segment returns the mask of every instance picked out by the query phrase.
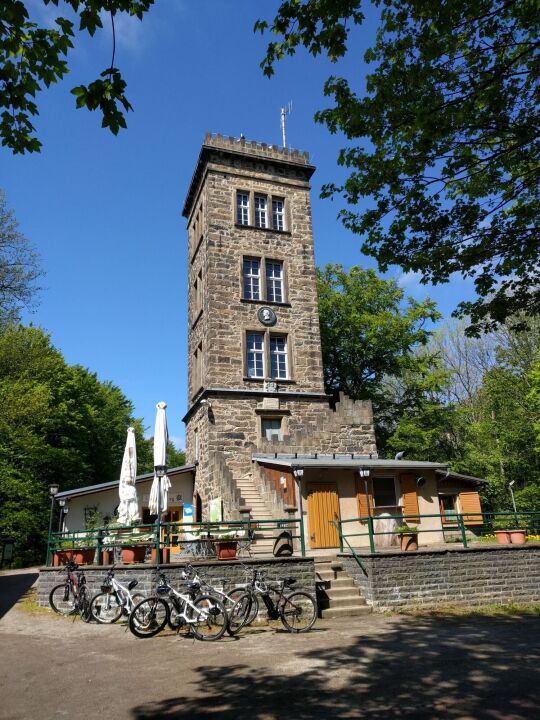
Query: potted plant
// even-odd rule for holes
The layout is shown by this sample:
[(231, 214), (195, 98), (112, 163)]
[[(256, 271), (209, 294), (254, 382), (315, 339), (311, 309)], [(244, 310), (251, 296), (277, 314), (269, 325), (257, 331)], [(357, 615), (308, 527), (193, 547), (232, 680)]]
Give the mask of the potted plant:
[(418, 532), (417, 527), (412, 527), (405, 524), (396, 528), (395, 533), (400, 536), (401, 549), (403, 552), (414, 551), (418, 550)]
[(215, 540), (214, 543), (218, 560), (229, 560), (236, 559), (237, 555), (237, 540), (232, 540), (222, 539), (220, 540)]
[(94, 562), (95, 552), (95, 547), (89, 547), (93, 540), (79, 539), (77, 540), (64, 540), (59, 543), (56, 550), (53, 554), (53, 566), (65, 565), (72, 560), (80, 565), (91, 564)]
[(121, 549), (122, 563), (124, 564), (143, 563), (146, 556), (148, 535), (139, 534), (132, 534), (126, 537), (123, 537), (121, 541), (122, 545)]

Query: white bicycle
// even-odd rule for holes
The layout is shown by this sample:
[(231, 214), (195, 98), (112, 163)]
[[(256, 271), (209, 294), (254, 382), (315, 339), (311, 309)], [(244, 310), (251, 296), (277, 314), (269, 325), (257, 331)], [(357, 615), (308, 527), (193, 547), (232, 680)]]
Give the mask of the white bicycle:
[(196, 639), (204, 641), (210, 641), (217, 640), (222, 637), (228, 626), (228, 619), (227, 612), (222, 602), (214, 596), (207, 594), (200, 594), (200, 582), (188, 581), (188, 593), (181, 593), (170, 585), (165, 574), (160, 572), (158, 585), (153, 596), (142, 599), (132, 610), (129, 620), (129, 628), (134, 635), (140, 638), (152, 637), (161, 632), (167, 623), (171, 629), (175, 630), (187, 625)]
[(130, 581), (127, 586), (122, 584), (114, 578), (114, 566), (109, 569), (105, 583), (101, 587), (101, 592), (95, 595), (92, 599), (90, 605), (90, 611), (91, 617), (99, 623), (106, 624), (117, 622), (122, 615), (129, 616), (134, 606), (140, 602), (144, 597), (141, 593), (131, 593), (138, 583), (136, 579)]

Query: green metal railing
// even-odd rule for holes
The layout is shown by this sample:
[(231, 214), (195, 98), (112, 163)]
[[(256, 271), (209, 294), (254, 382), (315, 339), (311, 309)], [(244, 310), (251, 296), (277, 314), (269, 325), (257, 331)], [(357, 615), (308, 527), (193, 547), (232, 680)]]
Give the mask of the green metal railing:
[(165, 522), (150, 524), (140, 524), (118, 527), (101, 527), (90, 530), (51, 532), (48, 538), (46, 565), (50, 567), (54, 553), (63, 552), (72, 553), (83, 550), (94, 550), (95, 562), (100, 563), (104, 550), (128, 546), (145, 546), (154, 550), (156, 560), (173, 547), (187, 548), (184, 557), (189, 556), (189, 547), (209, 541), (244, 540), (248, 542), (253, 532), (257, 539), (274, 538), (282, 531), (287, 530), (294, 541), (299, 541), (301, 556), (305, 557), (305, 545), (304, 526), (301, 518), (281, 518), (270, 520), (237, 520), (218, 522)]
[[(372, 554), (377, 552), (376, 538), (379, 536), (400, 534), (393, 530), (375, 530), (375, 521), (381, 519), (396, 521), (402, 526), (407, 523), (417, 534), (440, 533), (457, 533), (460, 541), (466, 549), (469, 545), (469, 541), (476, 539), (467, 536), (467, 530), (473, 529), (479, 540), (493, 534), (498, 530), (509, 530), (514, 529), (523, 530), (529, 535), (535, 536), (540, 535), (540, 512), (534, 511), (517, 512), (453, 513), (451, 517), (446, 514), (385, 515), (381, 516), (368, 516), (332, 521), (338, 532), (340, 552), (344, 552), (345, 543), (359, 562), (353, 546), (354, 542), (353, 538), (367, 538), (370, 552)], [(354, 523), (366, 526), (366, 530), (361, 532), (345, 532), (343, 527)], [(423, 519), (439, 519), (441, 523), (434, 523), (438, 527), (428, 528), (422, 527)]]

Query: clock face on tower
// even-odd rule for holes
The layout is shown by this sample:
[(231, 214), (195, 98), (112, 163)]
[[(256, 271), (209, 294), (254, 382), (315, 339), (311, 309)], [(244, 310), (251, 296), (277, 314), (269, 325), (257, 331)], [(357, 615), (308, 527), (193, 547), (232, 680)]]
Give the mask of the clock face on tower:
[(257, 315), (259, 320), (263, 325), (268, 326), (273, 326), (277, 322), (277, 318), (276, 314), (272, 308), (268, 307), (261, 307), (258, 311)]

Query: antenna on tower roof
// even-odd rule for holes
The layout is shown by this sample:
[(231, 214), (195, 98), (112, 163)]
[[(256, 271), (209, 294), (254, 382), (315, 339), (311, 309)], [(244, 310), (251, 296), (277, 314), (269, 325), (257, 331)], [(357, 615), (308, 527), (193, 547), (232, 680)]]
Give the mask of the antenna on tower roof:
[(282, 144), (285, 149), (287, 147), (286, 140), (286, 117), (291, 114), (292, 110), (292, 101), (289, 101), (286, 107), (281, 108), (281, 122), (282, 140)]

